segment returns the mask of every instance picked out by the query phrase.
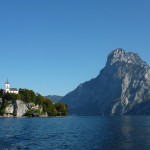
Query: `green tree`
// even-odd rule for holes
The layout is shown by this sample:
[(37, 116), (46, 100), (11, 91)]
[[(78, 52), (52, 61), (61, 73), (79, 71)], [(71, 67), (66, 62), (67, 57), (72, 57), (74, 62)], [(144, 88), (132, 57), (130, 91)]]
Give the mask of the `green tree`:
[(34, 91), (26, 89), (19, 89), (19, 93), (21, 97), (21, 101), (22, 100), (28, 103), (31, 102), (37, 103), (36, 102), (36, 93), (35, 95)]
[(60, 103), (56, 103), (55, 106), (56, 109), (58, 113), (58, 115), (67, 115), (68, 111), (68, 109), (67, 105), (64, 104), (59, 102)]
[(43, 105), (44, 97), (39, 94), (36, 96), (36, 104)]
[(19, 94), (11, 93), (5, 93), (3, 97), (3, 99), (12, 100), (22, 99), (21, 98), (21, 96)]
[(0, 89), (0, 98), (3, 98), (4, 94), (4, 90), (2, 89)]
[(30, 110), (28, 110), (25, 115), (25, 116), (30, 117), (32, 117), (33, 112)]

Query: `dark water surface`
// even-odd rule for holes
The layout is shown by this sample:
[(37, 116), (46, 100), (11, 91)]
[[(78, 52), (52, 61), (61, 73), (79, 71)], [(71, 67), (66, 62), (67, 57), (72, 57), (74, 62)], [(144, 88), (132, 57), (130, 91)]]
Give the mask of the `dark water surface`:
[(150, 117), (66, 117), (62, 118), (28, 118), (22, 119), (0, 118), (0, 150), (150, 150)]

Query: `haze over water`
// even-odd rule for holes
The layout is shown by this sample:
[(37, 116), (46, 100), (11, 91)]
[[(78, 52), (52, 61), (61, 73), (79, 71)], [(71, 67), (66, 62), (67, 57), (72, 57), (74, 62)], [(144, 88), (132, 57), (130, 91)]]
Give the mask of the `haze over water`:
[(30, 119), (30, 118), (15, 119), (7, 118), (8, 119), (2, 118), (0, 120), (0, 149), (3, 150), (46, 150), (44, 149), (57, 150), (108, 150), (112, 149), (115, 150), (148, 150), (150, 147), (150, 117), (142, 117), (136, 116), (138, 117), (75, 117), (53, 118), (34, 118)]

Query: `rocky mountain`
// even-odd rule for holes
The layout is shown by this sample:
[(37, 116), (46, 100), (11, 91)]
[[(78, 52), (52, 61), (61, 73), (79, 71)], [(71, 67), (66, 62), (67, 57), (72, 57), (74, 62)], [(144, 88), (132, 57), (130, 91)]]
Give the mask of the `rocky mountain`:
[(75, 90), (69, 93), (64, 97), (63, 96), (62, 102), (67, 103), (69, 107), (70, 114), (85, 115), (150, 115), (150, 67), (136, 54), (131, 52), (127, 53), (122, 49), (116, 49), (109, 54), (107, 60), (106, 66), (102, 69), (97, 77), (89, 81), (79, 85)]
[(51, 101), (55, 103), (60, 101), (63, 97), (64, 96), (52, 95), (47, 95), (49, 96), (44, 96), (47, 98), (51, 100), (53, 100)]

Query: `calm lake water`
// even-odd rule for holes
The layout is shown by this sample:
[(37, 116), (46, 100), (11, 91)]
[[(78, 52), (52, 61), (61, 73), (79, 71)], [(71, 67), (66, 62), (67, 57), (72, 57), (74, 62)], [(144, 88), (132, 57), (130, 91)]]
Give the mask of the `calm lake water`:
[(0, 150), (150, 150), (150, 117), (66, 117), (62, 118), (26, 118), (22, 119), (0, 118)]

